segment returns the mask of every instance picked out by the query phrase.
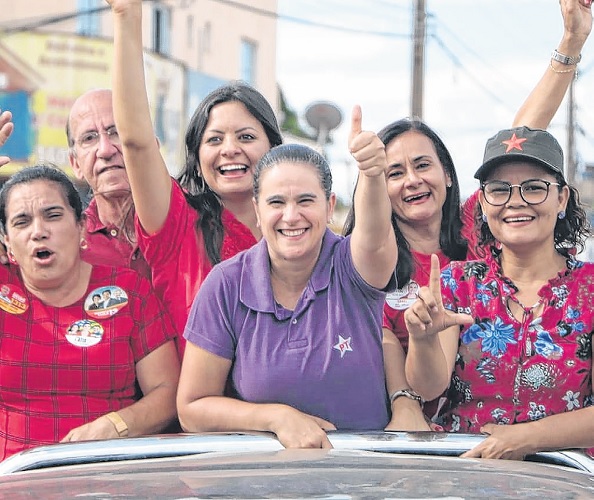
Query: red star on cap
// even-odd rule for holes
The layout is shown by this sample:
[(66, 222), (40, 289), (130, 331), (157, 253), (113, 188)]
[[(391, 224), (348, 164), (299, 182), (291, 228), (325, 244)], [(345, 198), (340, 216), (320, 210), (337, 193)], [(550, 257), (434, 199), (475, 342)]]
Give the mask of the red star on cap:
[(501, 142), (501, 144), (505, 144), (507, 147), (505, 153), (509, 153), (511, 150), (516, 149), (522, 151), (523, 149), (521, 145), (528, 139), (524, 138), (517, 138), (515, 133), (514, 132), (512, 136), (509, 140), (505, 140)]

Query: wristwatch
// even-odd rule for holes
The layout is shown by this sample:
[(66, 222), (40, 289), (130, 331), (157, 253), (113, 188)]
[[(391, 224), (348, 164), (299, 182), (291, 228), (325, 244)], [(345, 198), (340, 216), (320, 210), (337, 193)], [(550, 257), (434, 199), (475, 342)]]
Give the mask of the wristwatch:
[(581, 53), (576, 57), (568, 56), (564, 54), (560, 53), (555, 49), (551, 56), (552, 59), (564, 65), (577, 65), (581, 60)]
[(421, 396), (411, 389), (403, 389), (393, 392), (390, 396), (390, 404), (392, 404), (397, 398), (402, 397), (406, 397), (412, 400), (417, 401), (420, 405), (424, 405), (424, 401)]

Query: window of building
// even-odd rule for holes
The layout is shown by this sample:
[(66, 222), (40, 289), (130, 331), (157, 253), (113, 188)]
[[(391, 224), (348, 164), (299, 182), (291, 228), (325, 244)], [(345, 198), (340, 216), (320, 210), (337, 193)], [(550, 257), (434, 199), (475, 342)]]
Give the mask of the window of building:
[(255, 86), (257, 46), (256, 43), (250, 40), (242, 39), (241, 44), (241, 59), (240, 78), (250, 84)]
[(157, 4), (153, 8), (153, 40), (152, 48), (155, 52), (166, 55), (170, 54), (171, 13), (169, 8), (163, 5)]
[(208, 20), (204, 25), (203, 28), (198, 30), (198, 56), (197, 67), (199, 71), (203, 68), (204, 56), (206, 54), (210, 51), (211, 39), (211, 24)]
[(84, 13), (97, 8), (103, 6), (102, 0), (77, 0), (77, 12), (81, 12), (77, 17), (77, 23), (76, 30), (77, 34), (88, 36), (100, 36), (100, 20), (99, 13)]
[(191, 49), (194, 45), (194, 16), (190, 15), (187, 18), (187, 47)]

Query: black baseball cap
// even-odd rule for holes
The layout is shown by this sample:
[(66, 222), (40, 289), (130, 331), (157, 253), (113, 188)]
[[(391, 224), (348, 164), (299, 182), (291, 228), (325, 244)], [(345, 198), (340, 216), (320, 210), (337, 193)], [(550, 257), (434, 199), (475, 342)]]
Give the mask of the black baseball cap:
[(547, 131), (524, 126), (515, 128), (502, 130), (487, 141), (482, 165), (476, 172), (474, 177), (482, 182), (493, 168), (502, 164), (515, 161), (527, 161), (535, 163), (550, 170), (556, 174), (564, 175), (563, 168), (564, 162), (562, 149), (557, 140)]

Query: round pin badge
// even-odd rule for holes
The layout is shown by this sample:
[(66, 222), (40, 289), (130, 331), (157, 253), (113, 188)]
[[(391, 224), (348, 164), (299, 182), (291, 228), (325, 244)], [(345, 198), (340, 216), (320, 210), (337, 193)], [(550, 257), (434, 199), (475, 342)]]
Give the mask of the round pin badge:
[(0, 309), (12, 314), (22, 314), (29, 308), (29, 304), (24, 292), (18, 286), (10, 284), (0, 284)]
[(84, 304), (84, 308), (88, 315), (96, 319), (104, 319), (112, 316), (118, 312), (128, 304), (128, 295), (122, 288), (115, 286), (101, 287), (94, 290), (86, 297)]
[(386, 297), (386, 302), (391, 309), (400, 310), (404, 310), (411, 306), (415, 302), (418, 297), (419, 284), (412, 280), (402, 288), (390, 293)]
[(104, 330), (101, 324), (93, 320), (86, 319), (82, 319), (71, 324), (66, 333), (66, 339), (72, 344), (79, 347), (88, 347), (93, 346), (100, 342), (104, 334)]

